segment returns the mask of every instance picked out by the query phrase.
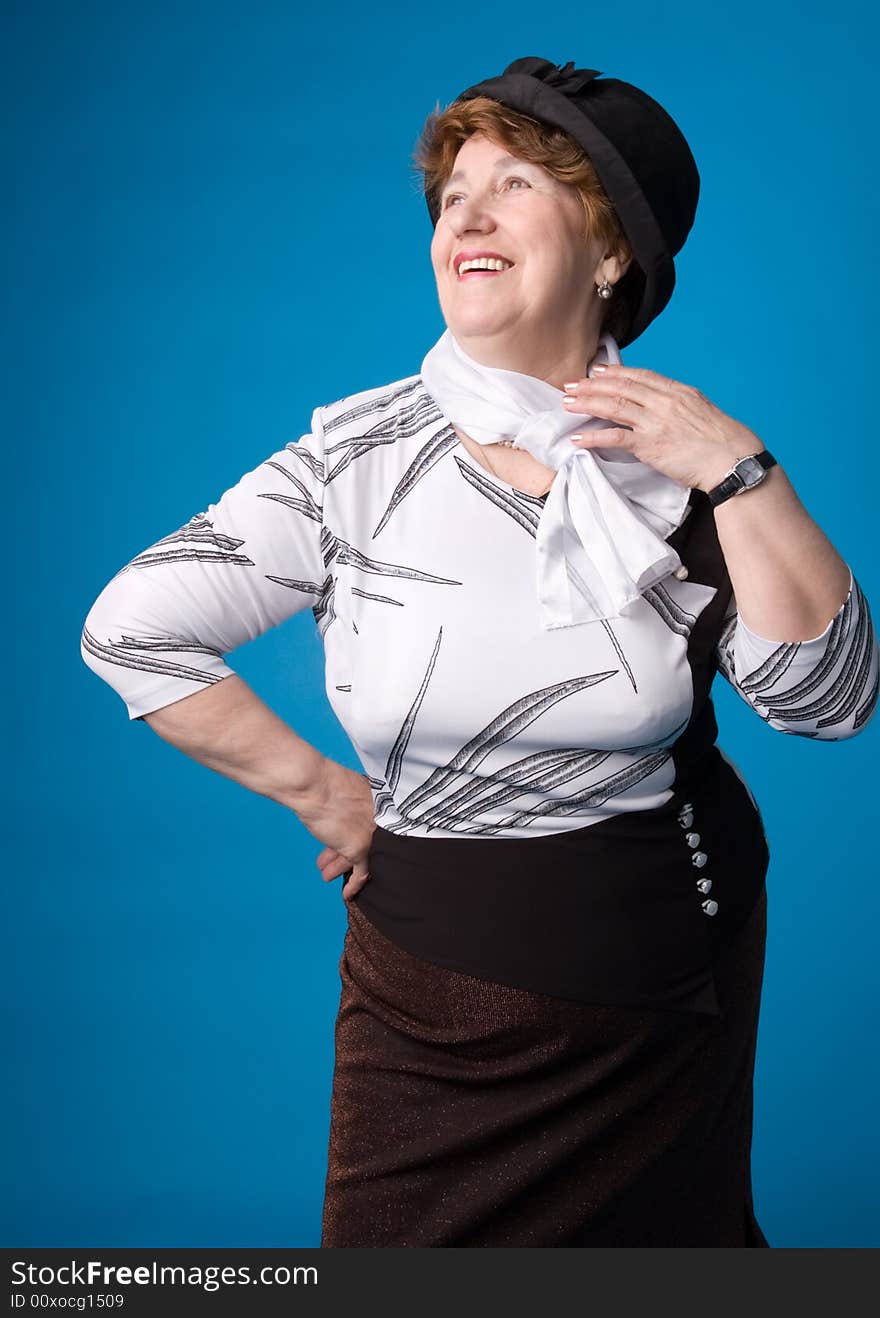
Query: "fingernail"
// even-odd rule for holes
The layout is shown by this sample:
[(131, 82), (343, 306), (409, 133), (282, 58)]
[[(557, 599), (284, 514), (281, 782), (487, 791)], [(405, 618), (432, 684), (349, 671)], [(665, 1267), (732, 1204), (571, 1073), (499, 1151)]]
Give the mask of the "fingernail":
[(569, 403), (575, 401), (574, 397), (567, 394), (564, 394), (562, 399), (563, 403)]
[(579, 382), (577, 381), (572, 382), (564, 383), (564, 389), (573, 391), (577, 390)]
[(607, 364), (598, 363), (600, 364), (595, 364), (590, 368), (594, 371), (599, 373), (604, 372), (607, 368)]

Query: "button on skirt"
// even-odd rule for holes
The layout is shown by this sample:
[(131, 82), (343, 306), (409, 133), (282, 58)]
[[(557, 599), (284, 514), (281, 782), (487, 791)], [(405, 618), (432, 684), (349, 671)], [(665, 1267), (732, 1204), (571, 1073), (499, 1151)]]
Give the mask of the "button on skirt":
[(765, 885), (735, 936), (717, 951), (712, 967), (720, 1011), (717, 1015), (618, 1005), (590, 1005), (506, 985), (424, 961), (390, 941), (353, 902), (347, 903), (348, 921), (340, 963), (341, 993), (336, 1023), (329, 1146), (322, 1223), (321, 1247), (695, 1247), (768, 1247), (753, 1210), (751, 1171), (754, 1066), (765, 953), (767, 896)]

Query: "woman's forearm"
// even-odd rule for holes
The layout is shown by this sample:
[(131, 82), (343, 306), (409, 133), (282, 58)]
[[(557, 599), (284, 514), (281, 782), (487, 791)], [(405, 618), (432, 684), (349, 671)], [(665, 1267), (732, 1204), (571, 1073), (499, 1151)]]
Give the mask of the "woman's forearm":
[(296, 812), (298, 806), (317, 791), (327, 760), (269, 708), (239, 676), (232, 675), (184, 698), (142, 717), (158, 735), (184, 753), (256, 793), (268, 797)]
[(716, 528), (736, 599), (739, 616), (751, 630), (765, 639), (792, 642), (811, 639), (821, 634), (846, 600), (850, 576), (848, 565), (807, 512), (782, 467), (773, 466), (758, 486), (725, 501), (714, 509)]

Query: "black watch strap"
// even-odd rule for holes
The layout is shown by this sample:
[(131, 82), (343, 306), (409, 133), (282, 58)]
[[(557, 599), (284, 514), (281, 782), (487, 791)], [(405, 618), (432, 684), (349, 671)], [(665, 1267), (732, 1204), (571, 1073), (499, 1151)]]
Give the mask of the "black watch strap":
[[(721, 482), (708, 492), (708, 497), (711, 505), (716, 506), (731, 497), (753, 486), (744, 482), (734, 469), (723, 478)], [(756, 462), (767, 471), (778, 462), (767, 449), (752, 455), (748, 455), (749, 461)]]

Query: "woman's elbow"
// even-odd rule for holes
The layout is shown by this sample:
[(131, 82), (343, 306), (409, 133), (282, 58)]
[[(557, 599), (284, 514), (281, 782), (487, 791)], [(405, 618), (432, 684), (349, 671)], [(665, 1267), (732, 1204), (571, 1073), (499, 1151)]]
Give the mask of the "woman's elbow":
[(94, 671), (100, 672), (99, 664), (105, 662), (112, 643), (112, 636), (119, 636), (127, 629), (123, 620), (122, 601), (114, 584), (117, 578), (113, 578), (103, 589), (88, 609), (80, 634), (80, 648), (83, 661)]

